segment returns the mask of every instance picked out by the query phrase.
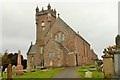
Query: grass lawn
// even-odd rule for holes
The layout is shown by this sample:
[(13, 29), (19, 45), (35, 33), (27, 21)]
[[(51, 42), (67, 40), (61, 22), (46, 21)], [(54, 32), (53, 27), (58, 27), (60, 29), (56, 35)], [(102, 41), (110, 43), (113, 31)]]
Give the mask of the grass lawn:
[[(63, 68), (53, 68), (55, 69), (50, 69), (50, 71), (48, 71), (44, 72), (40, 70), (33, 72), (28, 72), (23, 74), (25, 75), (17, 76), (13, 75), (11, 76), (15, 79), (12, 80), (20, 78), (51, 78), (56, 74), (65, 69)], [(7, 74), (3, 74), (3, 78), (7, 78)]]
[[(84, 75), (85, 77), (85, 72), (88, 70), (91, 65), (86, 65), (83, 69), (82, 66), (76, 68), (76, 69), (78, 72), (81, 78), (85, 78)], [(91, 72), (93, 73), (93, 78), (104, 78), (104, 73), (96, 70)]]

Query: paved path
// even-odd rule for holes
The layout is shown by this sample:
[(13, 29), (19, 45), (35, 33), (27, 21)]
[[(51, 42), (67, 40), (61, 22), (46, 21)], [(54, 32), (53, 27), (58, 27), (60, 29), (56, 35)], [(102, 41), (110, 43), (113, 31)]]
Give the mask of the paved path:
[(62, 71), (53, 77), (54, 78), (80, 78), (79, 74), (78, 73), (75, 69), (75, 67), (66, 67), (65, 70)]

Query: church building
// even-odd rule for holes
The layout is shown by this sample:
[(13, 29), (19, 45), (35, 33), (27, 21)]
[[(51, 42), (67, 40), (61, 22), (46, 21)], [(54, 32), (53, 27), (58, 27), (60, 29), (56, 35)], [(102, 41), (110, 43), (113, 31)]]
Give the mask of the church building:
[[(94, 59), (97, 59), (97, 56), (91, 48), (89, 43), (78, 33), (77, 33), (67, 24), (60, 18), (59, 13), (57, 17), (56, 14), (57, 13), (55, 9), (52, 9), (50, 4), (48, 4), (47, 9), (45, 11), (43, 7), (40, 11), (38, 7), (36, 9), (36, 13), (35, 17), (36, 23), (36, 40), (35, 44), (31, 44), (27, 53), (27, 69), (35, 69), (40, 66), (46, 67), (66, 67), (79, 66), (85, 64), (90, 64), (94, 62)], [(71, 15), (66, 15), (69, 16)]]

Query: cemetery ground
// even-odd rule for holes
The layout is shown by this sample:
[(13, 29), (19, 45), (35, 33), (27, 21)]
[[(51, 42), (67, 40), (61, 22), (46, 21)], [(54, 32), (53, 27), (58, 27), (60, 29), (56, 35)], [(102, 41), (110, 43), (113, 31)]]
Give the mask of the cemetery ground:
[[(66, 68), (62, 67), (63, 68), (56, 68), (50, 69), (47, 71), (35, 70), (37, 71), (31, 72), (24, 72), (24, 74), (20, 76), (16, 76), (14, 73), (12, 76), (13, 80), (15, 79), (19, 79), (22, 78), (20, 79), (25, 78), (49, 78), (47, 79), (52, 78), (54, 78), (54, 76), (60, 73), (65, 71), (67, 69), (69, 70), (70, 70), (70, 69), (67, 68), (69, 68), (70, 67)], [(84, 66), (72, 67), (71, 68), (72, 71), (73, 67), (74, 68), (76, 72), (77, 74), (78, 72), (79, 78), (85, 78), (85, 72), (89, 69), (90, 69), (91, 66), (94, 66), (92, 65), (86, 65), (83, 67)], [(103, 72), (97, 71), (99, 70), (94, 70), (90, 71), (93, 73), (93, 78), (104, 78), (105, 77)], [(6, 77), (7, 79), (7, 73), (3, 73), (3, 79), (2, 80), (4, 80)], [(68, 73), (70, 72), (68, 71), (67, 71)], [(67, 74), (66, 76), (68, 76)]]
[[(89, 70), (94, 74), (93, 75), (93, 78), (104, 78), (105, 77), (103, 72), (100, 71), (96, 69), (97, 70), (93, 70), (96, 68), (93, 67), (94, 65), (85, 65), (84, 67), (82, 66), (77, 67), (76, 70), (76, 72), (77, 70), (81, 78), (85, 78), (85, 72)], [(91, 67), (92, 67), (94, 68), (91, 68), (91, 71), (90, 68)]]
[[(51, 78), (56, 74), (65, 69), (64, 68), (64, 67), (60, 68), (56, 68), (42, 71), (43, 70), (38, 70), (30, 72), (24, 72), (24, 74), (19, 76), (16, 76), (14, 73), (12, 76), (13, 80), (15, 79), (19, 79), (22, 78), (20, 79), (25, 78)], [(7, 73), (4, 72), (3, 75), (3, 79), (2, 80), (6, 79), (4, 80), (6, 80), (7, 76)]]

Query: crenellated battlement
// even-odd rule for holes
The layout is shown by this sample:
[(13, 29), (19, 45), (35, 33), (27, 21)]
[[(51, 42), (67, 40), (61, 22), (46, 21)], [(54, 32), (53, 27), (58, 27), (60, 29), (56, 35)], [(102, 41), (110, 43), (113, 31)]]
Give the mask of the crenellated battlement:
[(53, 16), (56, 17), (56, 10), (55, 9), (51, 9), (50, 3), (49, 5), (48, 3), (47, 10), (44, 10), (43, 6), (41, 11), (40, 12), (38, 6), (36, 9), (36, 16), (38, 16), (45, 15), (49, 13)]

